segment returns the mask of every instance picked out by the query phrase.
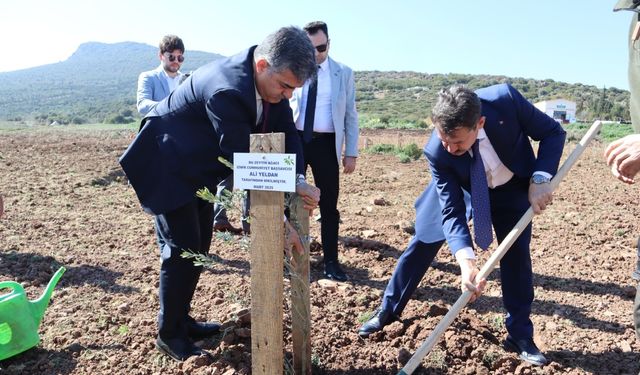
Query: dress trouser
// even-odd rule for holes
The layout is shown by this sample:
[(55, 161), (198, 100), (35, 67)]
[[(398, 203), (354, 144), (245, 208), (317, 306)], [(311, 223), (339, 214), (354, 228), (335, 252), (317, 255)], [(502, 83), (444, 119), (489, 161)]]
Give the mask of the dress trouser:
[(628, 74), (630, 90), (630, 116), (632, 121), (632, 125), (636, 133), (640, 133), (640, 40), (631, 41), (631, 36), (636, 24), (639, 20), (640, 14), (634, 13), (632, 17), (627, 40), (629, 44), (629, 51)]
[(338, 259), (338, 253), (337, 246), (338, 242), (339, 220), (339, 213), (337, 209), (337, 205), (339, 193), (339, 171), (337, 158), (335, 150), (335, 133), (314, 133), (314, 136), (309, 143), (303, 144), (305, 164), (311, 167), (312, 172), (315, 184), (321, 191), (319, 205), (321, 217), (321, 239), (323, 250), (325, 263), (329, 261), (334, 261)]
[(185, 205), (168, 213), (155, 216), (155, 226), (158, 237), (162, 240), (161, 255), (160, 283), (159, 288), (160, 310), (158, 321), (160, 337), (165, 338), (186, 337), (187, 333), (186, 323), (189, 318), (190, 305), (202, 270), (202, 266), (195, 266), (192, 259), (181, 258), (180, 254), (185, 250), (203, 254), (207, 254), (211, 243), (213, 227), (213, 205), (195, 197), (192, 201)]
[[(533, 338), (533, 327), (530, 317), (533, 294), (532, 271), (529, 247), (531, 235), (531, 223), (523, 232), (500, 262), (500, 272), (504, 306), (507, 311), (506, 327), (509, 334), (516, 339)], [(399, 317), (436, 255), (444, 241), (429, 243), (421, 242), (414, 236), (401, 256), (384, 292), (381, 308), (386, 311), (390, 311)], [(528, 190), (528, 180), (515, 178), (500, 187), (490, 190), (490, 195), (493, 225), (499, 244), (505, 238), (529, 207), (527, 194)]]

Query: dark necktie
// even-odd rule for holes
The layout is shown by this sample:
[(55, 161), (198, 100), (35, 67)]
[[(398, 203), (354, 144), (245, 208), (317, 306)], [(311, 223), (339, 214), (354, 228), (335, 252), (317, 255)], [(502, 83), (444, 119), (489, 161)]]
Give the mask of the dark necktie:
[(261, 129), (261, 133), (267, 133), (268, 129), (268, 116), (270, 105), (271, 104), (263, 99), (262, 102), (263, 106), (262, 121)]
[(304, 127), (303, 140), (304, 143), (308, 143), (311, 141), (313, 133), (315, 112), (316, 105), (317, 89), (317, 74), (309, 85), (305, 115)]
[(485, 251), (492, 242), (493, 238), (492, 233), (492, 228), (490, 208), (490, 202), (486, 175), (483, 162), (479, 150), (479, 140), (477, 140), (472, 147), (473, 157), (470, 174), (471, 186), (471, 200), (473, 211), (473, 216), (475, 240), (476, 244)]

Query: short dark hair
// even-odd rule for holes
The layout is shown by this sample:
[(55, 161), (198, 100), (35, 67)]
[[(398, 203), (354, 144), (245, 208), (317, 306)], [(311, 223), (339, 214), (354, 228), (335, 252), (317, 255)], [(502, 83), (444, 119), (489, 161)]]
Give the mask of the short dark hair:
[(159, 49), (161, 54), (164, 54), (166, 52), (171, 52), (177, 49), (184, 53), (185, 49), (182, 39), (175, 35), (165, 35), (161, 40), (159, 44)]
[(311, 35), (315, 35), (319, 30), (323, 31), (327, 38), (329, 38), (328, 29), (327, 25), (325, 22), (321, 21), (314, 21), (306, 24), (303, 28), (307, 34)]
[(481, 116), (481, 104), (480, 100), (475, 92), (462, 85), (455, 85), (448, 88), (443, 89), (439, 92), (437, 102), (433, 107), (431, 113), (431, 120), (437, 126), (446, 134), (450, 134), (457, 129), (462, 127), (474, 130)]
[(298, 80), (305, 81), (315, 75), (317, 71), (317, 66), (315, 58), (315, 50), (306, 33), (300, 28), (293, 26), (281, 28), (275, 32), (267, 36), (263, 42), (254, 50), (254, 59), (257, 60), (263, 58), (268, 62), (270, 71), (278, 73), (288, 69)]

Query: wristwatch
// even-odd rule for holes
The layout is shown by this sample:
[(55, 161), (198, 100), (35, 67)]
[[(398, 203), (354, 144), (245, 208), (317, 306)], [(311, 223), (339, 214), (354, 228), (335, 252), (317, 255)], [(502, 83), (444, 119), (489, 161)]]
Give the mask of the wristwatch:
[(530, 183), (537, 184), (542, 184), (549, 183), (551, 179), (541, 174), (535, 174), (531, 176)]
[(302, 183), (304, 183), (306, 182), (305, 177), (305, 175), (301, 174), (297, 174), (296, 179), (296, 186)]

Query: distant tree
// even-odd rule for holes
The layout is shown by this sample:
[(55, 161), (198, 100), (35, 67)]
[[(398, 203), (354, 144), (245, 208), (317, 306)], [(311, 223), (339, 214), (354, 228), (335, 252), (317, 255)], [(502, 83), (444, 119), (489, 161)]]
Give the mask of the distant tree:
[(71, 119), (71, 123), (77, 125), (86, 123), (86, 121), (85, 119), (81, 117), (76, 116)]
[(118, 115), (114, 115), (106, 119), (105, 123), (112, 124), (124, 124), (128, 122), (125, 118), (125, 117), (119, 114)]

